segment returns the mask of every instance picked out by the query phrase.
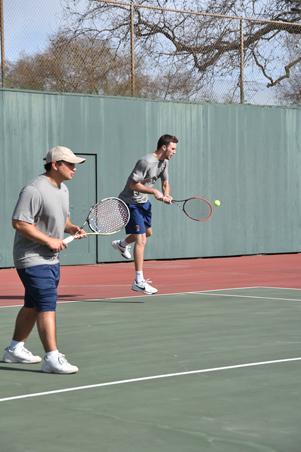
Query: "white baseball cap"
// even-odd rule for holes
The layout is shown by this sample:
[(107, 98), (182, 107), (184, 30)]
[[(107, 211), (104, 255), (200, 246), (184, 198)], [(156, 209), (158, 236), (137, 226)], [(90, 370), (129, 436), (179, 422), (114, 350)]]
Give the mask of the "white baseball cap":
[(78, 157), (72, 152), (72, 150), (66, 147), (62, 146), (55, 146), (49, 150), (44, 158), (44, 159), (47, 163), (59, 161), (64, 161), (69, 163), (78, 164), (85, 162), (86, 159)]

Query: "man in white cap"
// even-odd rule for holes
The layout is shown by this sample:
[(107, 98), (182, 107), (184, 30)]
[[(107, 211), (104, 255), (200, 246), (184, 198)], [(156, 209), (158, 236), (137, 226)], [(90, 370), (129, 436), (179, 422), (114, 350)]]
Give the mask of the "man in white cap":
[(83, 237), (86, 233), (78, 226), (73, 224), (70, 219), (69, 206), (69, 191), (63, 181), (72, 179), (76, 172), (76, 164), (84, 163), (85, 159), (77, 157), (70, 149), (63, 146), (57, 146), (49, 150), (45, 158), (45, 173), (36, 178), (22, 189), (13, 213), (12, 222), (15, 232), (13, 255), (16, 269), (25, 289), (24, 304), (17, 316), (13, 336), (10, 344), (5, 350), (3, 361), (9, 363), (38, 363), (42, 361), (41, 357), (33, 355), (24, 345), (35, 324), (37, 324), (38, 332), (45, 351), (45, 355), (42, 363), (42, 371), (49, 373), (71, 374), (78, 372), (78, 367), (69, 363), (63, 354), (59, 352), (56, 340), (56, 313), (57, 291), (60, 275), (59, 252), (63, 250), (66, 246), (63, 241), (64, 233), (77, 234), (77, 238)]

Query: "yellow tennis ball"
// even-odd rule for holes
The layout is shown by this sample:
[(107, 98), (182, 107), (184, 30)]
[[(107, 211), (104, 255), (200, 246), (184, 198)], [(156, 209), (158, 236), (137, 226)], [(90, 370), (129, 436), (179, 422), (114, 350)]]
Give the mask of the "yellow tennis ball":
[(214, 203), (215, 206), (220, 207), (221, 205), (221, 201), (219, 200), (215, 200)]

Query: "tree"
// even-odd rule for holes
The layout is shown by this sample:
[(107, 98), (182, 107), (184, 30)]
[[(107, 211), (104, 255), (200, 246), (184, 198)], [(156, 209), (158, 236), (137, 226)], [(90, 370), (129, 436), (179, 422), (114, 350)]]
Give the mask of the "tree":
[(291, 56), (291, 61), (298, 61), (298, 64), (294, 65), (293, 69), (289, 66), (285, 67), (285, 73), (277, 85), (280, 98), (285, 103), (297, 104), (301, 104), (301, 69), (300, 40), (295, 37), (290, 37), (288, 44), (288, 51)]
[(301, 13), (301, 0), (287, 0), (289, 4), (291, 7), (291, 12), (296, 13)]
[(83, 36), (76, 39), (71, 39), (62, 33), (60, 33), (51, 39), (49, 47), (44, 52), (32, 56), (24, 55), (14, 63), (9, 63), (6, 75), (6, 86), (21, 88), (55, 91), (60, 91), (115, 94), (117, 92), (127, 94), (129, 79), (129, 72), (127, 68), (127, 59), (118, 58), (111, 51), (108, 44), (96, 38), (91, 38)]
[[(52, 38), (48, 47), (44, 52), (33, 55), (24, 55), (14, 63), (7, 63), (5, 86), (9, 87), (38, 90), (114, 95), (131, 95), (131, 78), (130, 57), (126, 52), (118, 55), (110, 46), (108, 41), (94, 35), (85, 34), (73, 36), (60, 32)], [(172, 86), (172, 82), (164, 76), (160, 76), (155, 80), (146, 74), (144, 57), (138, 61), (136, 77), (136, 92), (141, 96), (161, 97), (165, 86), (170, 83), (169, 89), (179, 91), (178, 87)], [(181, 91), (184, 95), (191, 90), (190, 81), (183, 73)]]
[[(288, 36), (301, 36), (300, 12), (296, 6), (300, 0), (211, 0), (200, 2), (184, 0), (134, 0), (134, 22), (135, 56), (138, 63), (142, 55), (149, 68), (147, 74), (154, 82), (157, 76), (165, 79), (165, 99), (176, 95), (175, 84), (181, 92), (189, 90), (190, 100), (209, 92), (214, 92), (219, 83), (224, 82), (227, 98), (230, 84), (234, 98), (240, 83), (241, 25), (243, 25), (245, 78), (254, 77), (254, 81), (259, 80), (271, 88), (281, 82), (281, 78), (285, 73), (285, 67), (294, 67), (299, 61), (290, 57), (286, 45)], [(66, 10), (73, 21), (70, 31), (75, 35), (101, 36), (112, 44), (117, 54), (126, 50), (129, 55), (131, 22), (130, 3), (124, 0), (116, 3), (97, 0), (89, 0), (78, 10), (79, 2), (82, 6), (84, 1), (72, 0), (65, 0)], [(252, 17), (253, 20), (236, 20), (240, 17)], [(183, 80), (191, 82), (183, 89)], [(196, 14), (187, 13), (192, 10)]]

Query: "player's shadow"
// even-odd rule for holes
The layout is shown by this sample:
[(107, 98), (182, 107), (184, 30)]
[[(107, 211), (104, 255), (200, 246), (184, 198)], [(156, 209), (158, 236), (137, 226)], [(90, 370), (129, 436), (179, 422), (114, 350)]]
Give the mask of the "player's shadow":
[(0, 365), (0, 371), (7, 371), (22, 372), (41, 373), (42, 373), (41, 369), (24, 368), (16, 367), (21, 364), (15, 363), (13, 363), (8, 366), (6, 366)]
[[(22, 300), (24, 299), (24, 295), (0, 295), (0, 300), (2, 299), (15, 300), (13, 299), (20, 300), (20, 299)], [(59, 299), (62, 300), (66, 298), (66, 300), (69, 298), (74, 299), (72, 298), (78, 297), (78, 294), (66, 294), (64, 295), (59, 295)]]
[(2, 295), (1, 297), (0, 295), (0, 300), (3, 299), (14, 300), (14, 299), (18, 300), (22, 300), (24, 299), (24, 295)]
[(123, 304), (129, 304), (140, 303), (138, 304), (144, 303), (144, 300), (142, 299), (136, 299), (136, 301), (134, 296), (133, 299), (132, 299), (128, 301), (121, 299), (120, 300), (116, 299), (111, 299), (113, 300), (107, 299), (100, 299), (94, 300), (96, 299), (90, 300), (83, 300), (84, 303), (107, 303), (112, 304), (116, 303)]

